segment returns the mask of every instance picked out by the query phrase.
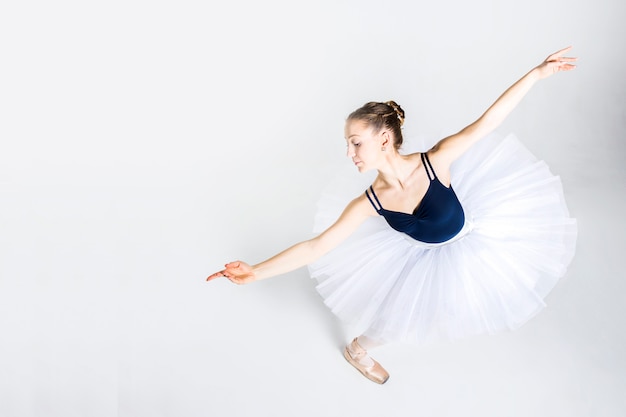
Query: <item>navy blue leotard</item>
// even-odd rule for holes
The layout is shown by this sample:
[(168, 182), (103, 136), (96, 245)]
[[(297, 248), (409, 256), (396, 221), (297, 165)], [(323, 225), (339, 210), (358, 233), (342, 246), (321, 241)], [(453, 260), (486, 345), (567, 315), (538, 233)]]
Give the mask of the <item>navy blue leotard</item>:
[(402, 232), (419, 241), (429, 243), (439, 243), (444, 242), (456, 236), (463, 227), (465, 222), (464, 211), (458, 199), (451, 186), (447, 187), (440, 182), (434, 171), (426, 153), (422, 153), (421, 158), (428, 177), (430, 181), (429, 186), (422, 200), (411, 214), (383, 209), (371, 185), (365, 194), (377, 212), (384, 217), (388, 224), (397, 231)]

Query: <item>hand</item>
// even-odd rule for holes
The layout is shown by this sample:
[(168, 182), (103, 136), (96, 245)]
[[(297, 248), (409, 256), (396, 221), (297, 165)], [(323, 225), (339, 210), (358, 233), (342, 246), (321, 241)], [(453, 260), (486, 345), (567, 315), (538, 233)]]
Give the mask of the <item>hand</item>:
[(224, 270), (215, 273), (209, 276), (206, 280), (209, 281), (220, 277), (224, 277), (228, 279), (232, 282), (239, 285), (248, 283), (252, 282), (256, 280), (256, 276), (254, 272), (252, 267), (246, 263), (242, 261), (234, 261), (226, 264)]
[(570, 46), (554, 53), (547, 57), (536, 69), (541, 80), (542, 79), (561, 71), (567, 71), (572, 70), (576, 68), (576, 66), (569, 63), (577, 61), (577, 57), (563, 57), (562, 55), (570, 50), (572, 47)]

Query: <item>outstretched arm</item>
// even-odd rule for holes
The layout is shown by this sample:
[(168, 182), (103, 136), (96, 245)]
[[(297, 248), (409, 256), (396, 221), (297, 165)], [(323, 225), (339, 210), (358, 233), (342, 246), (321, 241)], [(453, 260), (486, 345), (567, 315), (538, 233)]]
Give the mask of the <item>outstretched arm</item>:
[(536, 82), (558, 72), (572, 70), (576, 66), (570, 63), (578, 60), (575, 58), (562, 56), (572, 48), (567, 47), (550, 55), (539, 65), (531, 70), (509, 88), (487, 109), (483, 115), (474, 122), (455, 134), (443, 139), (435, 145), (431, 153), (448, 166), (465, 152), (469, 147), (499, 126), (527, 93)]
[(335, 247), (352, 234), (365, 219), (373, 213), (371, 206), (365, 200), (365, 196), (361, 195), (350, 203), (336, 222), (325, 231), (313, 239), (298, 243), (278, 254), (258, 264), (252, 266), (242, 261), (237, 261), (226, 264), (225, 269), (208, 276), (207, 281), (226, 276), (232, 283), (243, 284), (289, 272), (314, 261)]

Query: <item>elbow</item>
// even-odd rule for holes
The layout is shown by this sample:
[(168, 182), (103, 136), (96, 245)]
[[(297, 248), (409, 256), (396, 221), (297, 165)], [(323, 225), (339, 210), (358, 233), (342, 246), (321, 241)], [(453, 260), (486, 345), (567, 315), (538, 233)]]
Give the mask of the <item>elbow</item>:
[(471, 138), (475, 141), (483, 137), (495, 129), (498, 125), (498, 119), (497, 115), (493, 114), (493, 110), (489, 110), (475, 121), (475, 122), (463, 129), (463, 133), (467, 136)]
[(323, 255), (323, 249), (319, 237), (315, 238), (304, 242), (304, 243), (308, 256), (311, 260), (311, 261), (316, 259), (322, 255)]
[(329, 251), (329, 249), (322, 238), (321, 240), (319, 236), (315, 238), (308, 241), (304, 242), (306, 248), (307, 258), (307, 263), (313, 262), (322, 256)]

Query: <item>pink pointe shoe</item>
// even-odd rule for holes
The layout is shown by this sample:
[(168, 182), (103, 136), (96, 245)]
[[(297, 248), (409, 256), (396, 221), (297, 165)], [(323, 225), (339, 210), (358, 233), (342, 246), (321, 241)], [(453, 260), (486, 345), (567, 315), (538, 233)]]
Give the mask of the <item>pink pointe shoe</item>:
[(360, 346), (355, 338), (351, 343), (351, 344), (344, 349), (344, 356), (346, 360), (368, 379), (379, 384), (383, 384), (388, 380), (389, 376), (388, 372), (377, 362), (371, 358), (373, 365), (366, 366), (361, 363), (361, 359), (367, 355), (367, 351)]

